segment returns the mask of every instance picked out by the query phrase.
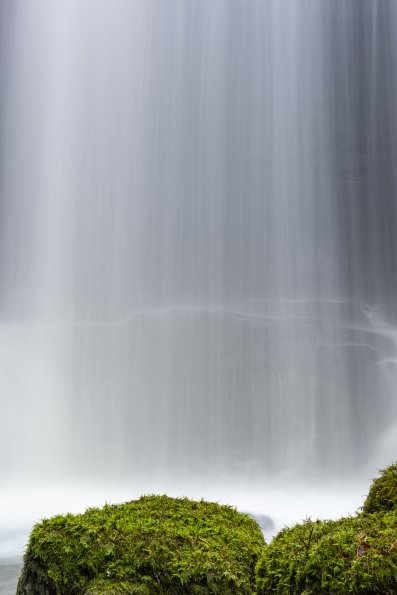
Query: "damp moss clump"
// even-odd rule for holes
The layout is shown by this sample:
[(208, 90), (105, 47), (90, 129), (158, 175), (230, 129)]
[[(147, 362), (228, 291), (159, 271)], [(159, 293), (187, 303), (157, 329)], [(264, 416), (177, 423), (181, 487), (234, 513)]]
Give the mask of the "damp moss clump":
[(381, 472), (381, 474), (378, 478), (374, 479), (371, 486), (363, 508), (363, 513), (372, 513), (389, 511), (397, 509), (397, 464), (392, 464)]
[(361, 514), (355, 517), (343, 518), (336, 521), (307, 521), (282, 531), (264, 552), (257, 566), (258, 587), (258, 595), (272, 593), (304, 594), (309, 595), (345, 593), (369, 593), (386, 595), (397, 592), (397, 513), (387, 513), (383, 515), (369, 515)]
[(233, 508), (203, 501), (198, 502), (187, 499), (175, 499), (165, 496), (144, 496), (138, 500), (118, 505), (107, 505), (101, 509), (92, 508), (79, 515), (68, 514), (44, 520), (32, 529), (17, 590), (17, 595), (71, 595), (138, 594), (142, 595), (161, 594), (247, 594), (255, 592), (255, 566), (264, 545), (262, 533), (256, 522)]
[(257, 566), (257, 594), (262, 595), (270, 593), (307, 595), (360, 593), (389, 595), (397, 592), (397, 465), (393, 465), (382, 471), (378, 479), (373, 482), (361, 513), (334, 521), (318, 521), (307, 520), (290, 528), (283, 529), (263, 552)]

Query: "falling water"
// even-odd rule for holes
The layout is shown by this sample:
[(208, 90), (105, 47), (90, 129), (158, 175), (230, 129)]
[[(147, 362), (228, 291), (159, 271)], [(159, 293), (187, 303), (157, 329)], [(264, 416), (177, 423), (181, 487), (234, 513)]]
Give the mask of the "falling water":
[(356, 476), (368, 477), (395, 457), (397, 426), (397, 206), (397, 3), (393, 0), (198, 0), (67, 0), (3, 0), (0, 7), (0, 390), (2, 406), (0, 440), (1, 482), (23, 493), (49, 483), (95, 481), (107, 486), (129, 481), (138, 494), (150, 485), (197, 485), (203, 494), (214, 481), (224, 482), (230, 502), (237, 485), (266, 488), (281, 479), (336, 482)]

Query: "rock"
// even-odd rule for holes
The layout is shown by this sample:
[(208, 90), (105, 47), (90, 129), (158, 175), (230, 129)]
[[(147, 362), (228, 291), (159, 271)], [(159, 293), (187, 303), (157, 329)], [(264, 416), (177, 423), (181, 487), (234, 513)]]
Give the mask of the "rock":
[(373, 481), (363, 507), (363, 513), (369, 513), (382, 512), (390, 511), (397, 508), (397, 464), (393, 464), (381, 471), (380, 476)]
[(32, 530), (17, 591), (17, 595), (63, 595), (67, 593), (93, 595), (156, 594), (252, 594), (255, 589), (255, 565), (265, 543), (260, 529), (254, 520), (230, 507), (212, 503), (170, 498), (166, 496), (144, 496), (138, 500), (116, 505), (107, 505), (101, 509), (89, 509), (84, 514), (57, 516), (37, 524)]
[(397, 549), (393, 544), (397, 531), (397, 514), (393, 513), (372, 515), (360, 514), (354, 517), (343, 518), (336, 521), (307, 521), (281, 531), (264, 551), (257, 567), (257, 594), (280, 593), (313, 595), (328, 594), (357, 593), (386, 594), (397, 593)]
[(333, 521), (306, 521), (281, 531), (263, 552), (257, 567), (257, 595), (263, 595), (269, 593), (280, 593), (314, 595), (344, 593), (392, 594), (397, 592), (397, 465), (390, 465), (372, 484), (363, 508), (363, 512), (354, 516)]

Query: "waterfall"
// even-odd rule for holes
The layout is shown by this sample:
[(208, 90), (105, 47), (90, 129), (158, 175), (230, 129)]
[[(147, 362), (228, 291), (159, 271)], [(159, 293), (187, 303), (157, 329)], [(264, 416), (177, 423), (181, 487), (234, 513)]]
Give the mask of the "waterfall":
[(2, 477), (10, 485), (40, 486), (41, 482), (93, 480), (110, 484), (129, 479), (138, 491), (146, 491), (146, 479), (209, 483), (220, 479), (227, 485), (268, 485), (282, 477), (339, 481), (361, 474), (367, 479), (395, 457), (393, 431), (397, 424), (397, 206), (397, 3), (393, 0), (198, 0), (67, 0), (3, 0), (0, 9), (0, 372), (1, 417), (0, 450)]

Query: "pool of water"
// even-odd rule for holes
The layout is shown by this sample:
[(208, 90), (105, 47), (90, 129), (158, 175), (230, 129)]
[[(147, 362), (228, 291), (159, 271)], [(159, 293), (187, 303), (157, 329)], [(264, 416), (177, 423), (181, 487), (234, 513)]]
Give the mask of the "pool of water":
[(22, 565), (22, 560), (18, 559), (0, 559), (0, 595), (15, 595), (19, 575)]

